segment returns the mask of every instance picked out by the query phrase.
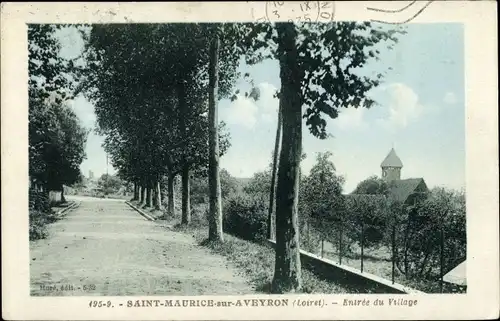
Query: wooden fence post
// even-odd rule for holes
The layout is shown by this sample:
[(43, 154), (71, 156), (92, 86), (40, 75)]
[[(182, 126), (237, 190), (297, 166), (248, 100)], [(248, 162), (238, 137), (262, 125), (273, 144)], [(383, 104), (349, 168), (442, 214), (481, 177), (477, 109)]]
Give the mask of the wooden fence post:
[(391, 237), (392, 253), (392, 284), (396, 283), (395, 282), (395, 259), (396, 261), (395, 252), (395, 234), (396, 224), (397, 223), (393, 222)]
[(339, 237), (339, 264), (342, 264), (342, 246), (343, 222), (344, 221), (340, 220)]
[(364, 215), (362, 216), (361, 225), (361, 243), (360, 241), (361, 249), (361, 273), (363, 273), (363, 268), (364, 268), (363, 264), (364, 248)]
[(441, 219), (440, 234), (440, 292), (443, 293), (443, 286), (444, 268), (444, 236), (443, 223)]

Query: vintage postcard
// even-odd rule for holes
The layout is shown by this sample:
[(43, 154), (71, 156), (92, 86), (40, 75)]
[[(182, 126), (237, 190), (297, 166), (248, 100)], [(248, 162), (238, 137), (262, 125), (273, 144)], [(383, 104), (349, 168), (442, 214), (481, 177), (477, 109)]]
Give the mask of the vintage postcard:
[(2, 318), (9, 320), (226, 320), (475, 319), (499, 317), (499, 263), (497, 54), (496, 7), (493, 1), (411, 1), (387, 2), (283, 1), (241, 2), (113, 3), (2, 3)]

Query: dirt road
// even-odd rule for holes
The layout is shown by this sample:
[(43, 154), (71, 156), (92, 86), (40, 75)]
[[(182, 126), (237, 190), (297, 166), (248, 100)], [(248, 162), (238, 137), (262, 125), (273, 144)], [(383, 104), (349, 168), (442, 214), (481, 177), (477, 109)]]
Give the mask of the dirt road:
[(182, 233), (174, 232), (144, 218), (122, 201), (91, 198), (77, 198), (81, 205), (72, 211), (62, 220), (50, 225), (50, 236), (46, 239), (30, 243), (30, 261), (31, 295), (42, 296), (51, 296), (128, 295), (196, 295), (241, 294), (255, 292), (252, 288), (223, 257), (212, 255), (208, 250), (197, 245), (192, 237)]

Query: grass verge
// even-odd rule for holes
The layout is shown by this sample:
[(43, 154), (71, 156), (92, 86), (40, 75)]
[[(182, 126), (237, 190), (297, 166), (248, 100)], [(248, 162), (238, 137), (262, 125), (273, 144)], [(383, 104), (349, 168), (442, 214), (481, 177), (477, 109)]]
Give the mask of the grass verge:
[[(215, 243), (207, 241), (207, 227), (195, 225), (191, 226), (174, 225), (173, 230), (186, 233), (193, 235), (198, 243), (203, 246), (209, 248), (212, 253), (224, 256), (252, 284), (257, 292), (266, 293), (270, 293), (270, 286), (274, 270), (275, 256), (274, 249), (266, 244), (255, 243), (250, 241), (243, 240), (231, 235), (224, 234), (224, 243), (217, 242)], [(301, 293), (370, 293), (370, 290), (361, 292), (357, 289), (338, 284), (334, 282), (320, 278), (308, 270), (302, 268), (302, 288)]]
[(143, 211), (144, 211), (155, 219), (164, 219), (165, 213), (163, 208), (159, 209), (157, 209), (151, 206), (151, 207), (146, 206), (144, 203), (140, 203), (139, 201), (135, 201), (129, 200), (130, 203)]
[(32, 208), (29, 209), (29, 240), (32, 241), (48, 238), (49, 234), (48, 229), (48, 225), (57, 221), (63, 218), (68, 213), (58, 214), (61, 210), (74, 204), (71, 202), (60, 202), (51, 207), (41, 208), (38, 209)]

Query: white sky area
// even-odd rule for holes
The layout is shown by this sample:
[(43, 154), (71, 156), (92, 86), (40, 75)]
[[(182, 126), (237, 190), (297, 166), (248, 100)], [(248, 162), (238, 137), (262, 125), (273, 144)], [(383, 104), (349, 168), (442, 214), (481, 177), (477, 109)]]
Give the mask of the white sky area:
[[(306, 174), (315, 163), (316, 153), (329, 151), (333, 153), (332, 159), (339, 173), (345, 177), (344, 192), (351, 192), (360, 181), (372, 175), (380, 175), (380, 164), (393, 146), (403, 163), (402, 178), (423, 177), (429, 187), (439, 186), (460, 189), (465, 187), (465, 118), (463, 64), (463, 28), (457, 24), (410, 24), (394, 50), (382, 52), (380, 61), (366, 67), (368, 72), (383, 71), (390, 67), (384, 82), (370, 94), (379, 104), (369, 109), (359, 108), (342, 108), (339, 117), (333, 120), (326, 116), (328, 132), (333, 136), (325, 140), (320, 140), (312, 136), (304, 122), (303, 148), (307, 156), (302, 166)], [(280, 84), (278, 62), (268, 60), (254, 66), (241, 66), (242, 73), (249, 72), (260, 90), (261, 98), (256, 102), (241, 95), (234, 102), (224, 99), (219, 102), (219, 119), (226, 122), (231, 135), (231, 148), (221, 159), (221, 166), (237, 177), (251, 177), (254, 173), (264, 170), (271, 161), (276, 128), (278, 100), (272, 96)], [(101, 146), (103, 138), (93, 133), (88, 138), (86, 150), (87, 158), (81, 165), (82, 173), (87, 176), (91, 169), (96, 177), (107, 172), (106, 154)], [(61, 56), (76, 57), (83, 48), (83, 41), (75, 30), (67, 29), (59, 32), (58, 37), (62, 44)], [(84, 97), (77, 97), (71, 104), (85, 127), (94, 128), (96, 120), (92, 105)], [(235, 87), (244, 90), (249, 86), (242, 80), (238, 80)], [(109, 164), (109, 172), (114, 174), (114, 168)]]

